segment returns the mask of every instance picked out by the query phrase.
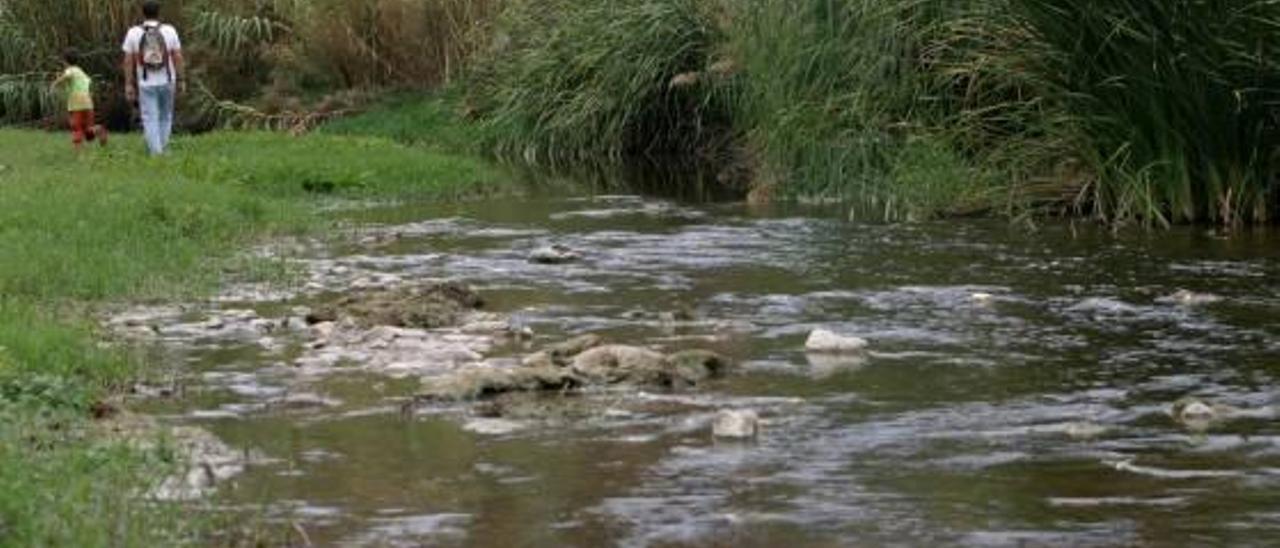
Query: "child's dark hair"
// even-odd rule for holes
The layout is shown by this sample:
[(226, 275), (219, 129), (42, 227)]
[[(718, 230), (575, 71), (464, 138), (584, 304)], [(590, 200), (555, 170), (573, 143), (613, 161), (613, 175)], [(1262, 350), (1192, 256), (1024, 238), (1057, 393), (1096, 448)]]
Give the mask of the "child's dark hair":
[(69, 47), (63, 50), (63, 60), (68, 65), (79, 65), (80, 61), (80, 54), (75, 48)]
[(141, 8), (144, 17), (150, 19), (158, 18), (160, 13), (160, 2), (157, 0), (145, 0), (142, 4)]

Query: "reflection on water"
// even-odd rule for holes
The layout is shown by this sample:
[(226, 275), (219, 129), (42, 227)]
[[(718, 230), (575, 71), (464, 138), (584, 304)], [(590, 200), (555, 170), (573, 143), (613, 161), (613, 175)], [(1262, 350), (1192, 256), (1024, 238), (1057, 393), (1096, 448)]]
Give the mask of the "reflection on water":
[[(737, 206), (691, 206), (626, 196), (508, 200), (350, 213), (365, 242), (323, 252), (326, 267), (355, 276), (456, 277), (477, 285), (495, 310), (511, 313), (545, 342), (584, 332), (661, 348), (711, 347), (742, 362), (739, 373), (696, 394), (612, 394), (650, 404), (602, 408), (598, 415), (534, 423), (505, 435), (472, 434), (449, 410), (406, 419), (397, 407), (416, 382), (355, 373), (307, 380), (306, 388), (332, 404), (290, 410), (261, 405), (301, 382), (287, 368), (236, 344), (172, 351), (190, 360), (191, 394), (156, 411), (209, 427), (233, 446), (259, 451), (267, 458), (220, 495), (229, 504), (271, 502), (271, 514), (296, 520), (319, 542), (359, 545), (625, 544), (828, 545), (900, 542), (993, 545), (1261, 544), (1280, 533), (1280, 430), (1275, 413), (1280, 348), (1280, 238), (1264, 233), (1220, 239), (1193, 229), (1122, 235), (1050, 225), (1032, 231), (995, 222), (961, 221), (899, 225), (851, 224), (823, 210), (750, 211)], [(716, 408), (755, 407), (766, 421), (754, 445), (713, 443), (706, 427)], [(1188, 394), (1249, 412), (1199, 433), (1182, 429), (1168, 415), (1169, 404)], [(862, 360), (805, 357), (802, 340), (816, 326), (870, 339), (872, 352)], [(530, 265), (527, 252), (554, 242), (582, 251), (585, 260), (567, 265)], [(1179, 290), (1220, 297), (1203, 304), (1175, 296)], [(674, 310), (691, 310), (694, 318), (671, 321)]]

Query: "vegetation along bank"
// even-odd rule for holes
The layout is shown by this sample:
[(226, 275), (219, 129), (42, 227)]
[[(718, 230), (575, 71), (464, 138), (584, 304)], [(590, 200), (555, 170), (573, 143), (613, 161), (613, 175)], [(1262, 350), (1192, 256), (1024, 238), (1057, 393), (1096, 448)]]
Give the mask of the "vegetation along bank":
[[(952, 214), (1069, 214), (1118, 223), (1210, 222), (1230, 225), (1272, 221), (1278, 198), (1275, 190), (1276, 104), (1280, 69), (1269, 49), (1280, 37), (1280, 6), (1270, 2), (999, 0), (766, 0), (746, 3), (723, 0), (485, 0), (411, 0), (237, 1), (173, 0), (165, 10), (189, 37), (196, 91), (183, 121), (194, 130), (225, 126), (304, 131), (369, 108), (393, 93), (400, 99), (448, 85), (451, 106), (474, 127), (466, 148), (517, 162), (559, 166), (682, 162), (716, 174), (718, 182), (759, 199), (814, 198), (846, 200), (865, 216), (907, 219)], [(61, 47), (86, 43), (101, 44), (86, 63), (109, 97), (118, 97), (116, 36), (132, 19), (132, 1), (61, 0), (44, 4), (0, 2), (0, 120), (32, 125), (57, 113), (42, 84)], [(128, 108), (111, 98), (110, 120), (128, 121)], [(398, 132), (411, 139), (434, 130), (426, 124)]]

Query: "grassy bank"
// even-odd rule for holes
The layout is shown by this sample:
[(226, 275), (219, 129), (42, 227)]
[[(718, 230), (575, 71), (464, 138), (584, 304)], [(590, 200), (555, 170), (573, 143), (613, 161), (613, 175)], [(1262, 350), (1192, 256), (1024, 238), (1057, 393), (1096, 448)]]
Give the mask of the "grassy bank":
[(202, 296), (222, 282), (234, 253), (262, 238), (323, 230), (325, 223), (314, 207), (328, 198), (447, 198), (498, 186), (504, 176), (483, 162), (468, 157), (412, 148), (382, 138), (317, 135), (298, 138), (268, 133), (218, 133), (176, 140), (168, 158), (145, 158), (141, 141), (134, 136), (117, 136), (108, 149), (73, 154), (65, 134), (0, 129), (0, 302), (0, 493), (0, 544), (18, 546), (159, 546), (197, 539), (201, 524), (175, 507), (149, 504), (141, 496), (169, 465), (165, 455), (100, 442), (91, 433), (94, 404), (146, 373), (148, 365), (123, 350), (102, 347), (94, 316), (101, 305), (125, 301), (183, 299)]

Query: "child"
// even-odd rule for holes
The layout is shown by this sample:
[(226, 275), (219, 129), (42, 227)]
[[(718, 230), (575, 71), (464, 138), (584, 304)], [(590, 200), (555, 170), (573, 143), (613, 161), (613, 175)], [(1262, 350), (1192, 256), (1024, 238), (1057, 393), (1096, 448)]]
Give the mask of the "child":
[(73, 49), (67, 49), (64, 53), (64, 60), (67, 66), (64, 71), (53, 83), (53, 87), (65, 84), (67, 89), (67, 106), (70, 118), (70, 128), (75, 149), (79, 150), (84, 140), (92, 141), (96, 138), (101, 146), (107, 146), (107, 133), (101, 125), (96, 125), (94, 119), (94, 108), (90, 89), (92, 80), (79, 66), (78, 53)]

